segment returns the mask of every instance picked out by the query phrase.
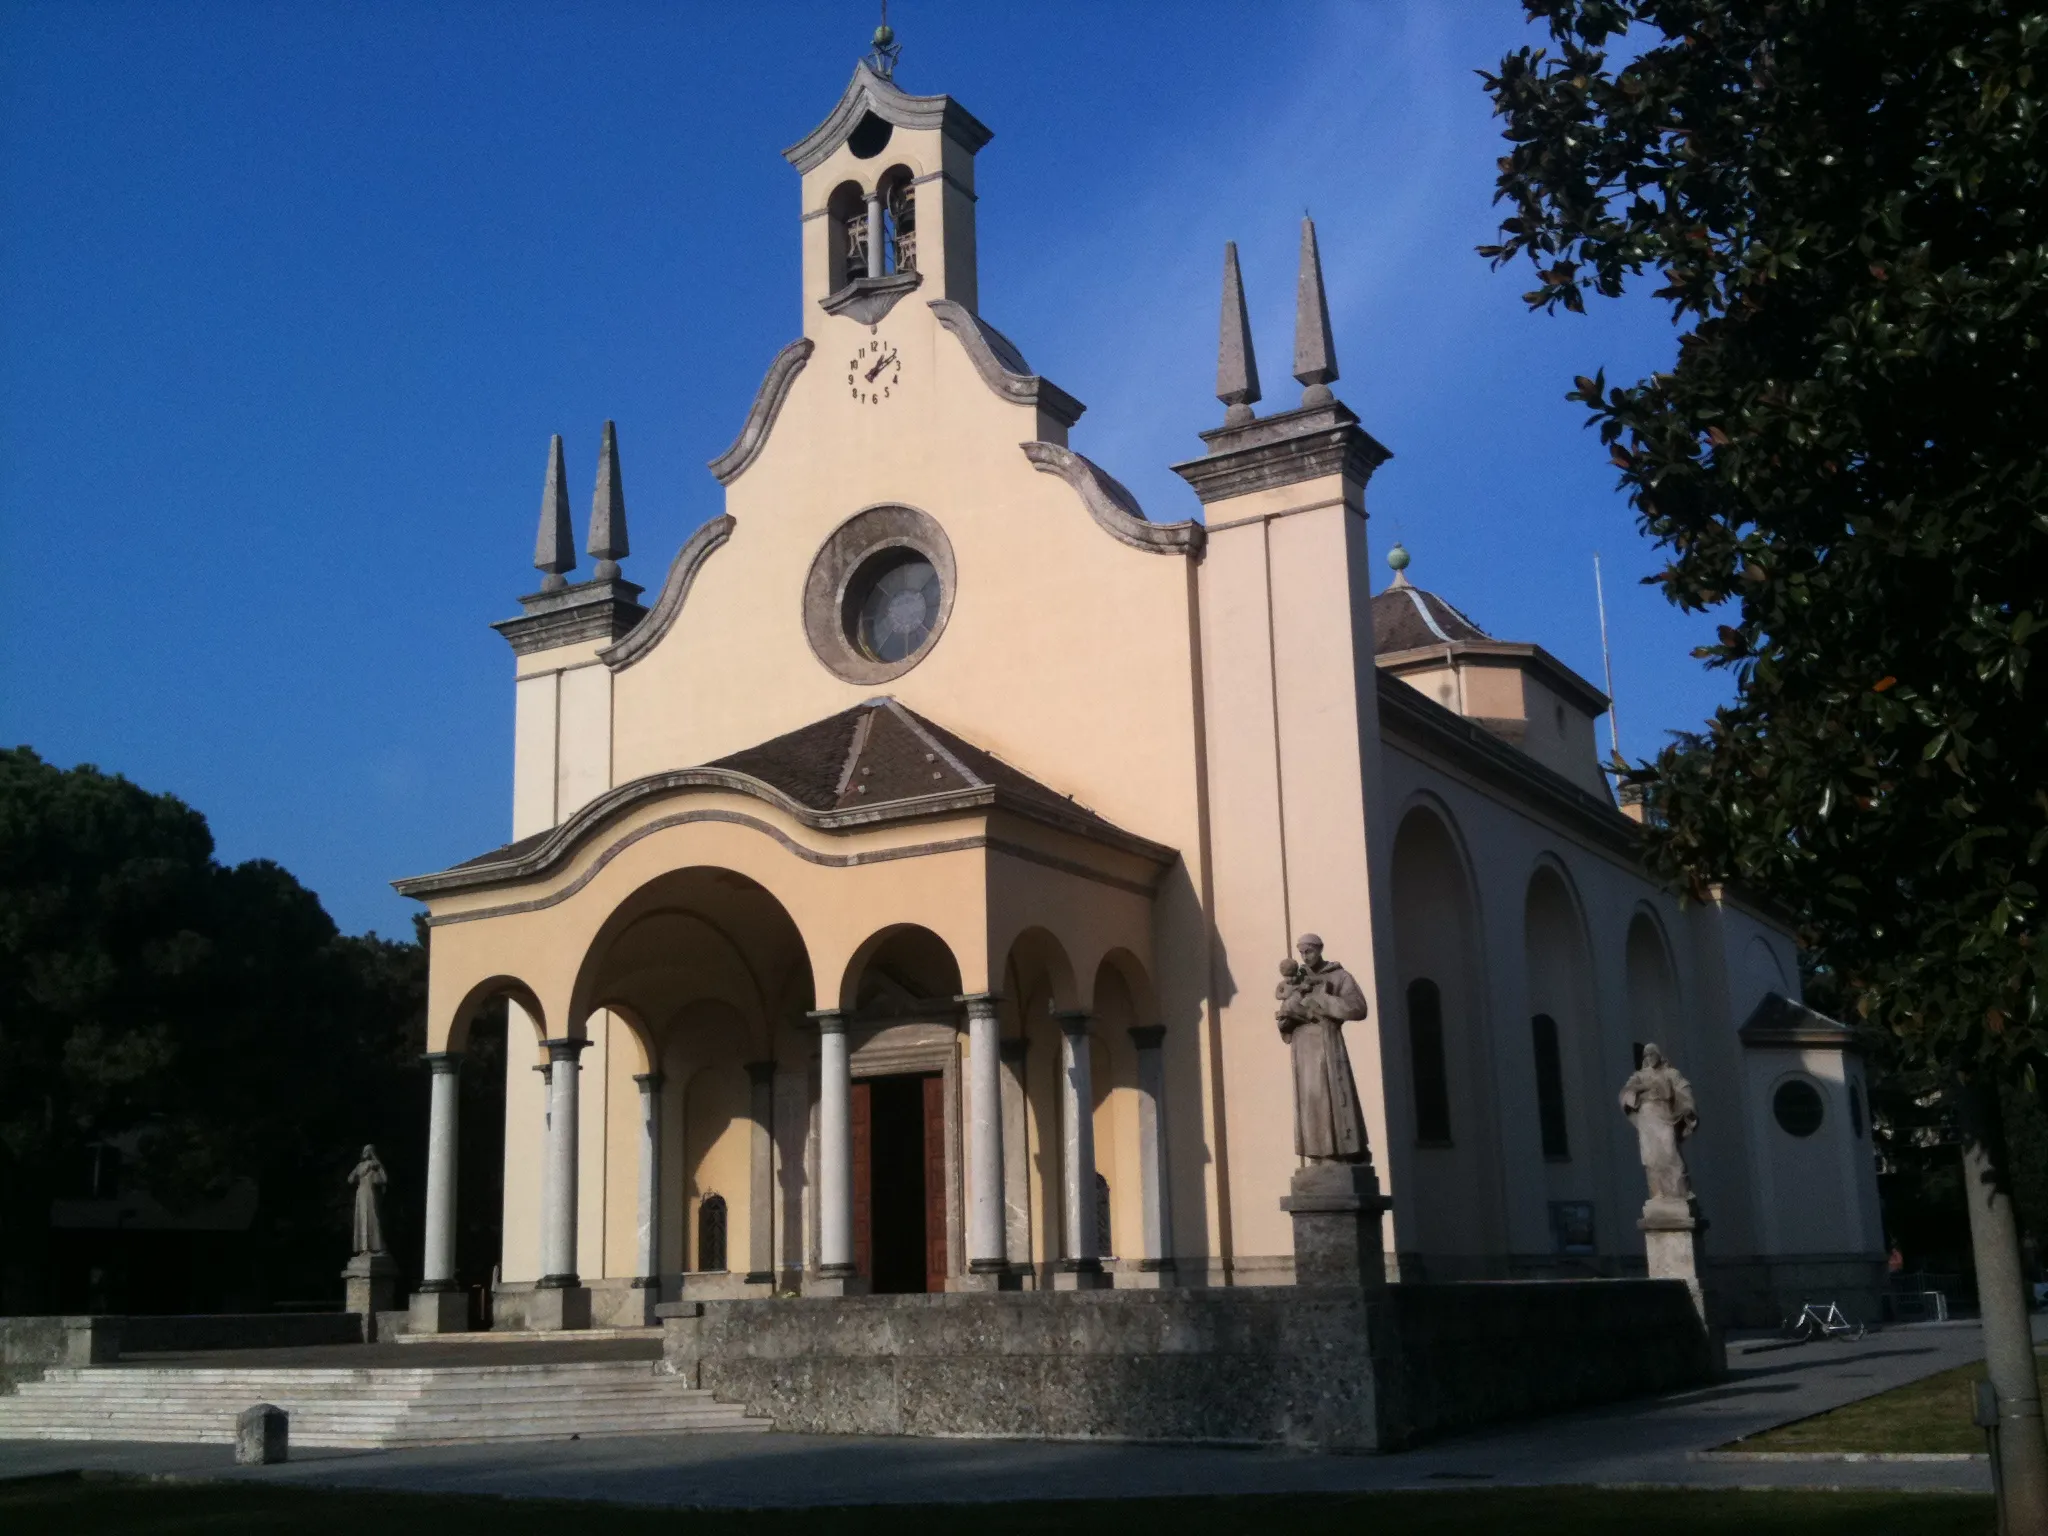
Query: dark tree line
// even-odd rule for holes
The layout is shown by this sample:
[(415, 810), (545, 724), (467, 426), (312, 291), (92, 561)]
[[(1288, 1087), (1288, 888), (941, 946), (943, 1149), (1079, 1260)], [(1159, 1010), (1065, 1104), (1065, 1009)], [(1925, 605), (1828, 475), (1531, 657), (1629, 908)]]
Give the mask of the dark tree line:
[[(60, 771), (25, 747), (0, 751), (0, 1311), (259, 1307), (283, 1299), (339, 1298), (338, 1271), (347, 1258), (349, 1192), (342, 1181), (362, 1143), (374, 1142), (393, 1173), (387, 1221), (403, 1262), (415, 1237), (426, 1118), (423, 1047), (426, 958), (424, 942), (341, 935), (314, 894), (270, 860), (220, 864), (204, 816), (181, 801), (87, 766)], [(118, 1147), (119, 1183), (177, 1213), (201, 1210), (242, 1181), (255, 1181), (256, 1215), (246, 1232), (189, 1235), (184, 1279), (118, 1271), (162, 1264), (161, 1248), (51, 1228), (53, 1200), (114, 1192), (93, 1180)]]

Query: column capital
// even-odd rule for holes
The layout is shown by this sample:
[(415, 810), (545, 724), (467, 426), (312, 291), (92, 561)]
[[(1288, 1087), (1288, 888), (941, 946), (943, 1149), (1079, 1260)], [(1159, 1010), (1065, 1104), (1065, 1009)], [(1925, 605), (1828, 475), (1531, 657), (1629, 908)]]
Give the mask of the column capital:
[(566, 1061), (574, 1064), (582, 1051), (592, 1043), (588, 1038), (563, 1037), (542, 1041), (544, 1048), (548, 1051), (550, 1064)]
[(1156, 1050), (1161, 1047), (1166, 1030), (1164, 1025), (1132, 1026), (1127, 1032), (1137, 1050)]
[(463, 1053), (452, 1051), (422, 1053), (421, 1059), (433, 1074), (452, 1074), (458, 1071), (462, 1062)]
[(998, 992), (981, 992), (955, 995), (952, 1001), (964, 1005), (970, 1017), (979, 1016), (994, 1016), (1002, 1000), (1002, 994)]
[(633, 1074), (633, 1081), (641, 1087), (643, 1091), (650, 1092), (658, 1090), (665, 1082), (664, 1074), (658, 1071)]
[(849, 1021), (849, 1013), (845, 1010), (834, 1009), (808, 1011), (805, 1018), (816, 1027), (821, 1034), (846, 1034)]
[(773, 1060), (746, 1062), (745, 1068), (751, 1084), (755, 1086), (767, 1085), (772, 1083), (776, 1069), (776, 1064)]
[(1051, 1015), (1063, 1033), (1069, 1036), (1087, 1036), (1094, 1016), (1085, 1010), (1073, 1009), (1071, 1010), (1053, 1010)]

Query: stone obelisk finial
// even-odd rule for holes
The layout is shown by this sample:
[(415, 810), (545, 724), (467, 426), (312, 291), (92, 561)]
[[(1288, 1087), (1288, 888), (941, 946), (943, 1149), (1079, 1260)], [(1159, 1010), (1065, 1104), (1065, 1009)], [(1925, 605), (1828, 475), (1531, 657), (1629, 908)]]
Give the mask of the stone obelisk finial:
[(1252, 338), (1247, 317), (1235, 243), (1227, 241), (1225, 251), (1216, 397), (1227, 406), (1225, 426), (1244, 425), (1255, 418), (1251, 406), (1261, 398)]
[(615, 423), (608, 420), (604, 426), (598, 471), (592, 506), (587, 552), (598, 561), (594, 576), (596, 580), (615, 580), (621, 575), (618, 560), (630, 554), (622, 482), (619, 467)]
[(567, 586), (566, 573), (575, 567), (576, 562), (561, 435), (552, 438), (544, 489), (534, 563), (536, 568), (545, 573), (542, 591), (557, 591)]
[(1339, 377), (1334, 351), (1315, 229), (1311, 219), (1305, 215), (1302, 224), (1293, 366), (1293, 376), (1304, 385), (1303, 407), (1327, 404), (1334, 398), (1328, 385)]

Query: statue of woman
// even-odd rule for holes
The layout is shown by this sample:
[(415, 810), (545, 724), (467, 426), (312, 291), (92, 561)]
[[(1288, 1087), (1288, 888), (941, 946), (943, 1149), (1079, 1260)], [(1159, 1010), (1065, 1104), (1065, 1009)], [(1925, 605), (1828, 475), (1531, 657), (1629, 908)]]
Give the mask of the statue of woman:
[(1366, 1130), (1342, 1032), (1343, 1022), (1366, 1018), (1369, 1009), (1358, 983), (1340, 964), (1322, 959), (1322, 939), (1309, 933), (1297, 941), (1298, 960), (1283, 961), (1276, 997), (1282, 1005), (1276, 1015), (1281, 1035), (1291, 1048), (1296, 1104), (1296, 1153), (1315, 1162), (1370, 1163)]
[(388, 1176), (372, 1145), (364, 1145), (360, 1160), (348, 1177), (354, 1187), (353, 1252), (357, 1254), (381, 1254), (387, 1251), (382, 1228), (379, 1193), (388, 1183)]
[(1620, 1094), (1621, 1109), (1632, 1120), (1638, 1136), (1639, 1150), (1653, 1200), (1687, 1201), (1692, 1193), (1680, 1143), (1697, 1129), (1698, 1119), (1692, 1092), (1686, 1079), (1668, 1063), (1656, 1044), (1645, 1044), (1640, 1068), (1628, 1078)]

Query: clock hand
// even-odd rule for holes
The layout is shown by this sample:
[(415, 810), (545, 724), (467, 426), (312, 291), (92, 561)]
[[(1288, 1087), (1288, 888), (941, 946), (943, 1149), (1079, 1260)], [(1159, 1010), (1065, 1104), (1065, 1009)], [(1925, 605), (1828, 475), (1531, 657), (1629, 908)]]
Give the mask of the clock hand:
[(881, 359), (867, 371), (865, 379), (872, 383), (879, 373), (896, 360), (897, 355), (893, 352)]

